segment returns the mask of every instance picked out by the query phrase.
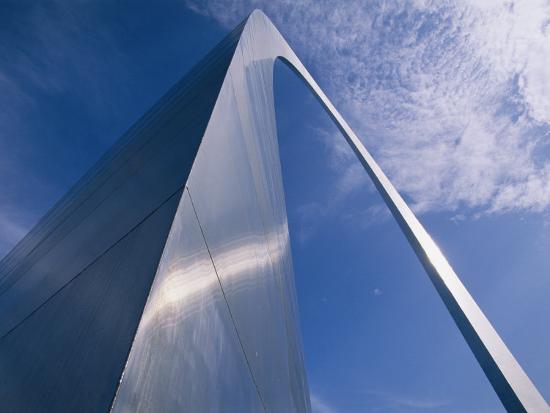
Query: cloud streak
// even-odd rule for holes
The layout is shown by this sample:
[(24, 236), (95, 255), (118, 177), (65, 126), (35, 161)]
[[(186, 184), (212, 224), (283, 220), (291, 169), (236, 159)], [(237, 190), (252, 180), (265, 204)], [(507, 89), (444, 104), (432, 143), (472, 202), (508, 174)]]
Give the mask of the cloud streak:
[[(0, 20), (0, 126), (0, 221), (0, 258), (4, 256), (26, 233), (55, 198), (51, 196), (66, 190), (60, 183), (49, 180), (47, 173), (35, 170), (34, 165), (45, 158), (62, 140), (50, 144), (47, 134), (49, 128), (43, 114), (45, 105), (68, 104), (76, 105), (91, 117), (96, 117), (98, 122), (109, 122), (117, 112), (117, 106), (112, 104), (110, 84), (104, 81), (101, 71), (109, 57), (109, 71), (129, 72), (124, 66), (125, 61), (111, 32), (98, 24), (97, 10), (93, 5), (75, 6), (52, 1), (47, 3), (27, 4), (17, 10), (6, 7)], [(80, 141), (92, 146), (84, 137), (71, 137), (72, 143)]]
[(330, 406), (322, 399), (321, 399), (317, 394), (313, 393), (310, 396), (311, 406), (312, 412), (315, 413), (336, 413), (336, 410), (334, 409)]
[[(399, 189), (410, 196), (417, 211), (457, 211), (470, 216), (509, 212), (546, 212), (550, 205), (550, 163), (547, 156), (550, 131), (550, 32), (550, 5), (543, 1), (434, 2), (430, 1), (382, 2), (343, 1), (336, 7), (329, 1), (268, 2), (258, 1), (188, 1), (187, 5), (197, 12), (215, 19), (230, 28), (254, 8), (261, 8), (273, 19), (374, 154)], [(348, 183), (349, 168), (341, 168), (343, 191)]]

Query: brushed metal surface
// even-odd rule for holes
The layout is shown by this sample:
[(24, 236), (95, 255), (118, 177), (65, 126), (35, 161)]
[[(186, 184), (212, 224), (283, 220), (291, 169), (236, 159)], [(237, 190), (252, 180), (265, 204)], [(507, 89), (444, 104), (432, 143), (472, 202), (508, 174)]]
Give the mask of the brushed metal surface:
[[(254, 384), (260, 410), (275, 412), (306, 412), (310, 410), (309, 395), (299, 337), (293, 274), (273, 106), (272, 65), (259, 63), (240, 80), (248, 83), (246, 87), (235, 83), (235, 73), (230, 69), (222, 87), (187, 183), (189, 196), (215, 272), (222, 295), (240, 346), (239, 350), (249, 376), (234, 372), (234, 386), (246, 379)], [(166, 288), (163, 283), (154, 284), (113, 408), (113, 412), (132, 411), (146, 405), (145, 411), (157, 410), (169, 412), (180, 411), (185, 400), (192, 405), (185, 405), (188, 411), (218, 411), (212, 406), (223, 406), (222, 411), (250, 411), (234, 403), (227, 395), (215, 391), (221, 383), (214, 381), (190, 388), (187, 369), (177, 369), (169, 380), (172, 392), (182, 396), (181, 402), (167, 396), (159, 400), (155, 394), (160, 384), (158, 377), (165, 377), (165, 364), (177, 359), (208, 360), (214, 372), (222, 367), (218, 361), (224, 359), (225, 347), (189, 346), (181, 342), (158, 354), (159, 361), (151, 364), (150, 359), (158, 351), (147, 345), (150, 336), (159, 334), (157, 328), (148, 328), (150, 319), (160, 319), (155, 325), (169, 337), (190, 334), (199, 342), (206, 343), (223, 330), (197, 331), (195, 327), (209, 310), (193, 307), (186, 286), (178, 290), (182, 296), (180, 308), (175, 308), (174, 313), (189, 314), (176, 325), (162, 323), (164, 307), (155, 304), (157, 295)], [(182, 246), (162, 257), (161, 265), (172, 256), (186, 256), (191, 248), (183, 242), (173, 241)], [(194, 279), (193, 267), (182, 263), (178, 276), (182, 280)], [(245, 51), (238, 46), (230, 67), (234, 65)], [(185, 201), (178, 211), (177, 216), (188, 214)], [(201, 383), (207, 371), (197, 372), (197, 380)], [(170, 240), (167, 249), (173, 248)]]
[(187, 190), (178, 208), (155, 279), (113, 407), (114, 412), (179, 412), (262, 411), (262, 405), (250, 372), (212, 261)]

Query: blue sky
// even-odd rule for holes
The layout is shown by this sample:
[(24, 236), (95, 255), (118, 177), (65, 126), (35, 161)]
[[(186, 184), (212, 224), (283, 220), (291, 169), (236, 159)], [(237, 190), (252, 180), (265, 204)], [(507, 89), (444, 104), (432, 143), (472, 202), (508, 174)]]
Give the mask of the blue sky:
[[(265, 10), (416, 212), (476, 300), (546, 399), (550, 401), (550, 299), (550, 213), (550, 161), (548, 143), (550, 128), (550, 7), (547, 2), (529, 1), (436, 2), (206, 1), (159, 1), (154, 7), (148, 2), (2, 2), (0, 16), (0, 256), (4, 255), (100, 156), (148, 108), (254, 7)], [(498, 400), (398, 228), (337, 131), (315, 101), (289, 70), (280, 64), (275, 75), (278, 126), (306, 362), (314, 410), (319, 413), (365, 411), (398, 412), (480, 412), (503, 411)]]

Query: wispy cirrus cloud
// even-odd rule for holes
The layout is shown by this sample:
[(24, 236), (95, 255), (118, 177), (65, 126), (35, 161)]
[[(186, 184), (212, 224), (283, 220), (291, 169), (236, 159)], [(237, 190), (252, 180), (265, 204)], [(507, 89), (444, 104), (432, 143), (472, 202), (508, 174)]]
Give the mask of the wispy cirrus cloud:
[(311, 393), (313, 394), (310, 394), (311, 408), (313, 413), (336, 413), (336, 410), (315, 393)]
[[(474, 215), (519, 211), (544, 212), (550, 207), (550, 166), (547, 143), (550, 134), (550, 7), (546, 1), (515, 1), (453, 2), (411, 1), (405, 2), (377, 1), (368, 3), (356, 1), (339, 2), (337, 7), (329, 1), (292, 1), (270, 2), (246, 0), (236, 2), (224, 0), (199, 1), (187, 0), (188, 6), (230, 28), (254, 8), (262, 8), (281, 29), (308, 66), (314, 69), (319, 81), (362, 137), (399, 189), (410, 196), (417, 211), (454, 211)], [(351, 172), (343, 168), (343, 176)]]
[[(110, 31), (98, 24), (96, 5), (72, 5), (53, 0), (48, 2), (22, 4), (20, 8), (3, 7), (0, 22), (0, 189), (0, 258), (6, 254), (27, 232), (43, 213), (45, 208), (62, 193), (59, 182), (52, 182), (40, 171), (34, 170), (34, 165), (47, 159), (47, 151), (61, 147), (62, 138), (49, 142), (45, 132), (52, 121), (43, 115), (45, 105), (63, 105), (69, 103), (77, 106), (92, 117), (97, 117), (98, 121), (107, 122), (118, 110), (110, 98), (111, 92), (101, 73), (109, 56), (109, 70), (128, 71), (124, 67), (125, 60)], [(73, 142), (84, 141), (85, 137), (62, 137)]]
[(300, 205), (295, 212), (299, 218), (298, 239), (303, 246), (307, 243), (320, 227), (319, 223), (335, 218), (353, 228), (367, 229), (373, 225), (386, 221), (390, 216), (389, 211), (378, 197), (373, 205), (365, 207), (361, 205), (356, 208), (350, 208), (348, 204), (351, 197), (361, 191), (375, 193), (375, 187), (371, 181), (349, 146), (339, 133), (334, 134), (320, 128), (315, 128), (314, 133), (319, 145), (324, 149), (328, 163), (328, 168), (331, 173), (331, 189), (324, 199), (307, 202)]
[[(335, 392), (331, 393), (332, 397), (338, 402), (333, 403), (329, 403), (325, 397), (314, 391), (310, 394), (311, 405), (313, 413), (335, 413), (338, 411), (342, 411), (340, 403), (347, 404), (352, 400), (351, 404), (357, 403), (357, 400), (361, 400), (362, 410), (377, 412), (397, 411), (402, 412), (439, 411), (453, 405), (452, 399), (434, 395), (429, 396), (414, 394), (403, 394), (399, 392), (379, 389), (367, 389), (365, 390), (355, 391), (339, 393)], [(378, 288), (372, 293), (376, 296), (380, 296), (383, 292)]]

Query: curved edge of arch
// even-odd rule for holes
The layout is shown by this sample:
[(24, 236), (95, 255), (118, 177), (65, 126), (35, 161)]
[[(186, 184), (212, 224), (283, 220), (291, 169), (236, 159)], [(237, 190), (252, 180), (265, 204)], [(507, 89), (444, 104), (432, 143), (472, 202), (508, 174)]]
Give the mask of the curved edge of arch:
[(549, 412), (550, 408), (538, 390), (507, 347), (452, 268), (439, 248), (362, 143), (319, 86), (265, 14), (259, 10), (255, 10), (250, 16), (266, 19), (284, 42), (290, 54), (276, 56), (304, 82), (343, 135), (374, 184), (414, 251), (467, 343), (504, 406), (508, 411)]

